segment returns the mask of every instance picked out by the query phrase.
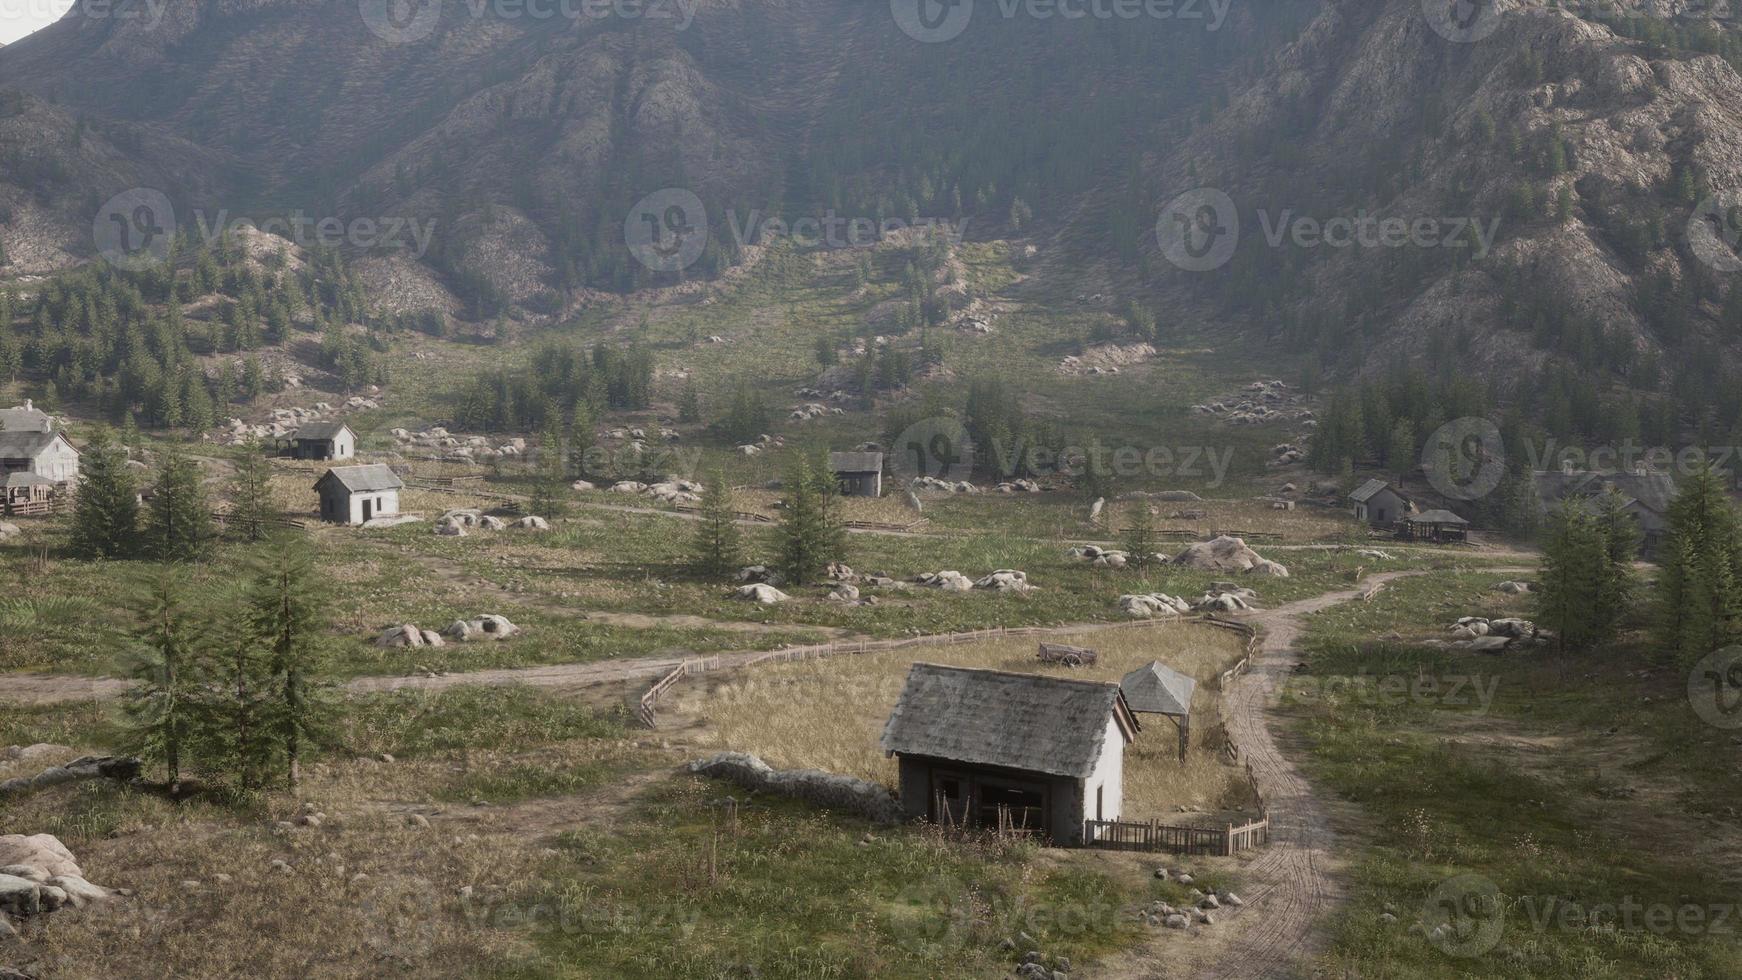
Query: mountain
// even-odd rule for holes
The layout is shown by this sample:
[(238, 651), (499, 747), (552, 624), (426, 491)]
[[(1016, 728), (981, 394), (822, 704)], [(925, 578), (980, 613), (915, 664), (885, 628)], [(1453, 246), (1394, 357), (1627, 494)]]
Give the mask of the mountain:
[[(533, 17), (518, 3), (426, 0), (388, 18), (377, 1), (219, 0), (175, 6), (126, 0), (109, 16), (75, 13), (0, 53), (0, 238), (16, 272), (40, 272), (90, 255), (90, 225), (110, 193), (136, 186), (165, 190), (181, 215), (373, 217), (435, 228), (426, 249), (350, 240), (363, 273), (465, 317), (570, 315), (598, 297), (717, 275), (740, 258), (736, 230), (754, 215), (964, 219), (973, 238), (1024, 235), (1056, 244), (1045, 272), (1104, 286), (1110, 302), (1148, 305), (1162, 324), (1213, 324), (1292, 360), (1313, 351), (1329, 371), (1385, 372), (1404, 359), (1500, 380), (1567, 367), (1597, 389), (1711, 392), (1732, 363), (1742, 322), (1731, 195), (1742, 193), (1742, 43), (1728, 25), (1662, 0), (1591, 5), (1342, 0), (1261, 7), (1204, 5), (1205, 21), (1035, 18), (1033, 5), (983, 2), (959, 37), (923, 44), (902, 29), (888, 6), (831, 0), (710, 0), (652, 6), (669, 16)], [(638, 264), (623, 241), (638, 200), (667, 187), (694, 192), (707, 210), (708, 249), (678, 275)], [(1211, 268), (1169, 260), (1168, 235), (1197, 234), (1224, 194), (1240, 241)], [(1339, 247), (1321, 242), (1327, 229), (1403, 241)]]

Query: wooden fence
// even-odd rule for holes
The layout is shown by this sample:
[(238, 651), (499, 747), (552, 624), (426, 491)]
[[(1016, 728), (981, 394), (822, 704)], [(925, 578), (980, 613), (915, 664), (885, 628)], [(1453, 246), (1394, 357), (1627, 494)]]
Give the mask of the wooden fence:
[[(657, 708), (662, 697), (684, 679), (731, 667), (736, 669), (926, 646), (949, 646), (994, 640), (1061, 633), (1054, 627), (999, 627), (991, 629), (888, 640), (872, 640), (791, 647), (728, 662), (721, 657), (687, 660), (660, 678), (640, 699), (634, 711), (639, 721), (650, 729), (658, 727)], [(1084, 839), (1090, 847), (1199, 854), (1229, 855), (1268, 844), (1269, 814), (1249, 762), (1242, 765), (1259, 811), (1258, 819), (1245, 824), (1211, 828), (1170, 826), (1158, 822), (1086, 821)], [(1234, 632), (1243, 637), (1245, 652), (1240, 660), (1217, 678), (1219, 690), (1227, 691), (1235, 679), (1248, 670), (1262, 642), (1259, 632), (1248, 624), (1207, 616), (1188, 621)], [(1181, 620), (1151, 619), (1088, 625), (1071, 632), (1138, 629), (1172, 625)], [(1228, 741), (1230, 760), (1240, 765), (1240, 752), (1229, 734)], [(1224, 732), (1229, 731), (1225, 714), (1221, 719)]]
[(241, 526), (251, 524), (256, 524), (264, 527), (283, 528), (299, 530), (305, 530), (309, 526), (306, 521), (282, 517), (257, 519), (249, 518), (242, 518), (223, 512), (214, 511), (211, 516), (216, 524), (227, 527), (233, 525)]

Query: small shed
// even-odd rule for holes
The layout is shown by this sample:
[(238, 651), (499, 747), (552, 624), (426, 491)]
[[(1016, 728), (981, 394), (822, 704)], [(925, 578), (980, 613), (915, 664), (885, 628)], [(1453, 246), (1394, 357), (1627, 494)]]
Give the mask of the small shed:
[(1355, 518), (1377, 526), (1389, 525), (1406, 519), (1415, 510), (1413, 501), (1384, 480), (1370, 479), (1349, 495), (1353, 505), (1352, 511)]
[(1406, 519), (1398, 536), (1407, 540), (1424, 540), (1439, 543), (1454, 543), (1466, 541), (1470, 522), (1447, 510), (1437, 509), (1414, 515)]
[(1158, 661), (1128, 673), (1121, 679), (1120, 687), (1125, 699), (1132, 711), (1138, 714), (1148, 713), (1166, 716), (1175, 724), (1178, 732), (1180, 760), (1184, 761), (1189, 742), (1190, 724), (1190, 708), (1197, 684), (1195, 679), (1179, 672)]
[(399, 515), (399, 495), (405, 484), (389, 466), (379, 464), (331, 468), (313, 485), (320, 498), (320, 514), (322, 519), (331, 523), (362, 525), (376, 518)]
[(1121, 815), (1124, 750), (1141, 728), (1117, 684), (1040, 675), (915, 663), (880, 740), (885, 753), (899, 758), (901, 806), (909, 817), (957, 827), (1025, 830), (1057, 844), (1083, 844), (1085, 820), (1117, 820)]
[(33, 514), (45, 512), (52, 507), (57, 485), (53, 480), (34, 473), (19, 471), (5, 474), (1, 511), (7, 514)]
[(861, 451), (857, 452), (830, 452), (829, 465), (843, 496), (880, 498), (884, 463), (884, 453)]
[(345, 422), (311, 422), (301, 426), (290, 436), (290, 455), (297, 460), (339, 461), (354, 458), (357, 444), (357, 436)]

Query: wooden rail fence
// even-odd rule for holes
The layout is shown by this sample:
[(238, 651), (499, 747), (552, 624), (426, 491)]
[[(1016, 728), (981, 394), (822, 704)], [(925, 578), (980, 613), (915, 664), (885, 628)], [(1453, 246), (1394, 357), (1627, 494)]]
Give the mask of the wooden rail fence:
[[(1195, 854), (1231, 855), (1269, 843), (1269, 814), (1249, 762), (1242, 764), (1239, 751), (1230, 733), (1227, 744), (1231, 761), (1242, 765), (1260, 815), (1252, 822), (1215, 828), (1172, 826), (1153, 820), (1144, 823), (1121, 821), (1085, 821), (1084, 839), (1090, 847)], [(888, 640), (870, 640), (802, 646), (772, 651), (728, 663), (720, 657), (687, 660), (663, 676), (640, 698), (634, 711), (639, 721), (650, 729), (658, 726), (657, 708), (662, 697), (684, 679), (731, 667), (735, 669), (925, 646), (949, 646), (1000, 639), (1061, 633), (1053, 627), (999, 627), (991, 629)], [(1240, 675), (1247, 672), (1262, 643), (1259, 632), (1251, 625), (1206, 615), (1189, 621), (1236, 633), (1243, 638), (1245, 652), (1241, 659), (1218, 677), (1218, 689), (1226, 692)], [(1078, 632), (1132, 629), (1171, 625), (1180, 620), (1156, 619), (1089, 625)], [(1224, 732), (1230, 732), (1225, 714), (1220, 718)]]

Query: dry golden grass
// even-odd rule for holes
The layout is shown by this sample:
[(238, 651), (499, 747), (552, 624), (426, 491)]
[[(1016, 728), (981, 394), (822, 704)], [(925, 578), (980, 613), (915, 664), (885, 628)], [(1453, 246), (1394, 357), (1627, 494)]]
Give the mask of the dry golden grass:
[(1036, 660), (1038, 640), (1029, 638), (952, 646), (921, 647), (758, 668), (724, 676), (706, 690), (694, 685), (674, 705), (696, 724), (695, 741), (717, 749), (753, 752), (778, 768), (813, 768), (896, 784), (897, 762), (883, 757), (877, 743), (911, 664), (922, 661), (976, 668), (1052, 673), (1075, 678), (1117, 682), (1124, 674), (1156, 659), (1199, 680), (1191, 718), (1192, 744), (1185, 763), (1178, 761), (1176, 731), (1171, 721), (1154, 715), (1139, 716), (1144, 729), (1126, 753), (1124, 814), (1131, 819), (1174, 816), (1182, 806), (1203, 810), (1232, 810), (1254, 804), (1242, 771), (1221, 761), (1225, 737), (1218, 720), (1219, 698), (1214, 679), (1243, 654), (1236, 635), (1188, 623), (1150, 629), (1109, 630), (1057, 635), (1047, 639), (1092, 648), (1100, 654), (1097, 666), (1077, 669), (1044, 666)]

